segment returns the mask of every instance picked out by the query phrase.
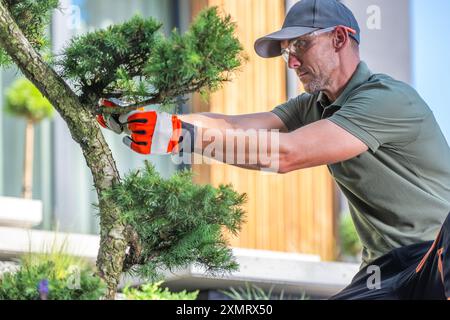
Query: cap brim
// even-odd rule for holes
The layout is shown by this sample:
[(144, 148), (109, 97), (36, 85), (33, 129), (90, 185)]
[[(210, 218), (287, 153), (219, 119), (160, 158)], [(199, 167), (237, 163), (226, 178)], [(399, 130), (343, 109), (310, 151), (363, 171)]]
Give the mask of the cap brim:
[(256, 53), (260, 56), (264, 58), (269, 58), (276, 57), (281, 55), (281, 50), (280, 41), (285, 40), (289, 40), (297, 38), (301, 36), (320, 29), (321, 28), (303, 27), (288, 27), (275, 32), (263, 37), (256, 40), (254, 46)]

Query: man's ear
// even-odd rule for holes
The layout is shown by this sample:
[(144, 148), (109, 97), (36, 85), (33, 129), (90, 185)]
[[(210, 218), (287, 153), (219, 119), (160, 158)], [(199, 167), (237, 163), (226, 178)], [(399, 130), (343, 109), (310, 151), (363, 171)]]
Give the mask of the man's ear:
[(346, 44), (350, 42), (350, 38), (349, 37), (348, 32), (345, 28), (338, 26), (335, 30), (333, 34), (333, 44), (336, 50), (338, 51), (345, 47)]

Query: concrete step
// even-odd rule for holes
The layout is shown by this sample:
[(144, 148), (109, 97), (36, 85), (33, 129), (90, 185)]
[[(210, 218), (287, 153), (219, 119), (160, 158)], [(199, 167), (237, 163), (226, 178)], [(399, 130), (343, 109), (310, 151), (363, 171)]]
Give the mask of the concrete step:
[(42, 222), (42, 210), (43, 208), (41, 200), (31, 200), (19, 198), (7, 197), (0, 197), (0, 226), (16, 227), (21, 228), (31, 228), (38, 225)]

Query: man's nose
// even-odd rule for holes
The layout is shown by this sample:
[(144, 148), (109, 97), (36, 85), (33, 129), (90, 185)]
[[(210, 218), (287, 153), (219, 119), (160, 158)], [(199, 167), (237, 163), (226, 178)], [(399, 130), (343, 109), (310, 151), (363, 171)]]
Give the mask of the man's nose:
[(291, 54), (289, 57), (288, 67), (291, 69), (296, 69), (300, 67), (301, 66), (301, 62), (299, 60), (296, 56)]

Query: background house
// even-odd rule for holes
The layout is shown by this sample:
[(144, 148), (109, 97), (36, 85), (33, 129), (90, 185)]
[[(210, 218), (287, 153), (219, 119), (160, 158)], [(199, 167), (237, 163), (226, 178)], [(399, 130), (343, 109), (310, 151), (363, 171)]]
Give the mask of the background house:
[[(332, 291), (348, 282), (355, 265), (327, 264), (318, 261), (333, 261), (337, 255), (336, 246), (339, 242), (337, 228), (339, 215), (346, 210), (346, 205), (325, 167), (304, 170), (281, 176), (246, 171), (220, 164), (194, 166), (198, 183), (232, 183), (236, 189), (249, 194), (247, 222), (239, 238), (230, 239), (233, 247), (266, 251), (239, 251), (248, 268), (268, 266), (270, 261), (277, 261), (267, 279), (259, 278), (261, 282), (268, 282), (284, 271), (283, 267), (296, 260), (299, 273), (293, 273), (278, 281), (286, 283), (288, 278), (307, 279), (308, 274), (316, 274), (318, 286), (327, 286)], [(299, 93), (301, 89), (294, 74), (287, 70), (282, 59), (265, 60), (257, 57), (253, 50), (254, 39), (280, 28), (285, 13), (296, 0), (137, 0), (117, 1), (99, 0), (61, 0), (63, 11), (55, 13), (50, 32), (54, 51), (58, 52), (70, 38), (90, 30), (126, 20), (136, 13), (157, 18), (164, 23), (166, 33), (175, 27), (183, 31), (197, 12), (206, 6), (217, 5), (232, 16), (238, 26), (238, 34), (250, 59), (235, 80), (213, 95), (207, 104), (194, 95), (191, 103), (182, 107), (182, 111), (207, 111), (234, 114), (267, 111)], [(447, 56), (450, 49), (448, 34), (450, 22), (445, 16), (450, 10), (450, 3), (445, 0), (427, 2), (419, 0), (345, 0), (346, 4), (354, 11), (362, 31), (361, 55), (374, 72), (387, 73), (414, 86), (430, 105), (446, 136), (450, 140), (450, 114), (443, 96), (450, 87), (450, 61)], [(64, 123), (57, 117), (38, 125), (35, 145), (34, 182), (34, 198), (42, 201), (42, 218), (34, 230), (55, 230), (82, 235), (77, 241), (80, 246), (86, 241), (86, 249), (78, 248), (80, 252), (95, 258), (95, 248), (88, 247), (97, 240), (98, 222), (92, 203), (96, 201), (91, 178), (79, 148), (72, 140)], [(6, 197), (19, 197), (21, 189), (24, 129), (25, 122), (0, 112), (0, 195)], [(131, 153), (113, 134), (105, 132), (122, 174), (133, 168), (140, 167), (144, 159), (150, 159), (164, 176), (168, 176), (178, 169), (166, 156), (145, 157)], [(7, 247), (11, 243), (23, 243), (27, 233), (13, 232), (10, 225), (0, 232), (0, 252), (20, 252), (19, 248)], [(3, 100), (3, 92), (17, 75), (16, 70), (2, 70), (0, 74), (0, 105)], [(0, 217), (17, 211), (17, 216), (29, 210), (6, 202), (0, 198)], [(188, 270), (179, 286), (198, 283), (200, 271)], [(251, 275), (245, 273), (235, 276), (238, 283)], [(290, 284), (293, 289), (300, 284), (294, 282)], [(270, 257), (267, 251), (278, 252)]]

